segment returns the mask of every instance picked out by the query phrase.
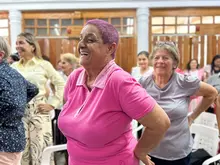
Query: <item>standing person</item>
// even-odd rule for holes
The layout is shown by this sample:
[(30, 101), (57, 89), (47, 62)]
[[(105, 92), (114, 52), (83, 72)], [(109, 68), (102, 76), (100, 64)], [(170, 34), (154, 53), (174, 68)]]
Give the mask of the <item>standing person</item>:
[[(153, 74), (146, 78), (141, 79), (140, 83), (165, 111), (169, 117), (171, 122), (171, 125), (164, 137), (160, 143), (149, 155), (151, 156), (151, 160), (155, 162), (156, 165), (189, 165), (190, 159), (190, 154), (192, 150), (193, 140), (189, 130), (189, 127), (194, 120), (204, 111), (209, 107), (216, 97), (217, 93), (216, 89), (209, 85), (201, 81), (195, 77), (181, 74), (176, 72), (175, 71), (179, 63), (180, 58), (178, 49), (173, 42), (165, 41), (167, 42), (158, 42), (154, 48), (150, 56), (153, 61), (154, 70)], [(188, 108), (191, 95), (203, 96), (201, 103), (197, 105), (196, 109), (188, 116)]]
[[(60, 54), (60, 64), (61, 72), (59, 72), (60, 74), (63, 78), (66, 84), (66, 82), (68, 77), (73, 71), (74, 70), (79, 66), (79, 59), (73, 54), (70, 53)], [(54, 138), (54, 143), (58, 145), (61, 144), (66, 144), (66, 142), (67, 142), (65, 137), (59, 129), (57, 123), (58, 117), (61, 111), (59, 110), (61, 109), (56, 109), (55, 112), (55, 119), (54, 117), (53, 121), (57, 121), (56, 122), (54, 131), (56, 132), (55, 135), (56, 135)], [(67, 151), (60, 151), (55, 153), (55, 161), (57, 165), (66, 165), (68, 161), (68, 155)]]
[(187, 64), (187, 71), (186, 69), (185, 74), (189, 75), (194, 76), (200, 80), (203, 80), (204, 72), (204, 70), (203, 69), (199, 69), (199, 65), (197, 60), (195, 59), (191, 59)]
[(132, 75), (138, 82), (139, 80), (142, 76), (146, 77), (147, 76), (153, 72), (153, 67), (149, 66), (149, 53), (146, 51), (142, 51), (138, 53), (137, 57), (138, 67), (136, 67), (132, 68), (131, 76)]
[[(81, 32), (78, 47), (78, 51), (80, 55), (80, 63), (83, 67), (76, 70), (69, 76), (64, 92), (64, 96), (65, 104), (59, 116), (58, 123), (60, 129), (67, 138), (67, 145), (69, 156), (69, 165), (139, 165), (139, 159), (148, 165), (155, 165), (147, 155), (150, 150), (156, 146), (165, 133), (169, 125), (169, 120), (167, 116), (161, 108), (157, 104), (135, 80), (132, 76), (120, 68), (114, 61), (116, 51), (118, 44), (119, 36), (117, 30), (110, 24), (102, 20), (94, 19), (87, 22)], [(133, 117), (146, 127), (144, 132), (138, 143), (132, 134), (131, 123)]]
[[(53, 144), (52, 141), (52, 135), (51, 120), (50, 111), (60, 106), (62, 103), (63, 98), (64, 82), (62, 78), (59, 74), (48, 61), (42, 59), (39, 46), (33, 35), (29, 33), (22, 33), (18, 35), (16, 43), (16, 49), (20, 57), (20, 61), (12, 64), (12, 67), (19, 71), (25, 78), (34, 84), (36, 84), (39, 89), (39, 94), (30, 101), (26, 109), (24, 119), (23, 119), (25, 127), (26, 135), (26, 147), (23, 153), (22, 158), (22, 165), (40, 165), (43, 149), (48, 146)], [(55, 93), (49, 101), (46, 96), (47, 90), (47, 85), (46, 84), (49, 79), (55, 88)]]
[(79, 65), (79, 60), (74, 54), (68, 53), (64, 53), (66, 54), (61, 54), (61, 58), (60, 56), (61, 62), (61, 70), (63, 74), (62, 76), (66, 82), (68, 76), (72, 73), (72, 71), (78, 67)]
[[(186, 75), (190, 75), (195, 77), (199, 79), (200, 80), (204, 80), (204, 71), (203, 69), (199, 69), (199, 65), (197, 60), (196, 59), (192, 59), (188, 62), (187, 66), (187, 70), (185, 72)], [(192, 98), (191, 96), (191, 99), (189, 107), (189, 112), (193, 111), (196, 107), (201, 101), (202, 100), (202, 96), (198, 97), (193, 96)]]
[(32, 84), (25, 80), (23, 76), (19, 74), (16, 70), (12, 69), (7, 62), (7, 59), (10, 53), (10, 49), (8, 44), (6, 40), (2, 37), (0, 37), (0, 117), (0, 165), (19, 165), (22, 153), (25, 147), (25, 133), (24, 126), (22, 122), (22, 118), (24, 114), (26, 104), (39, 92), (36, 86)]
[(210, 73), (211, 75), (216, 74), (218, 74), (220, 71), (220, 55), (217, 55), (213, 57), (211, 64), (211, 69)]
[[(153, 67), (149, 66), (149, 53), (146, 51), (142, 51), (138, 53), (137, 57), (137, 61), (138, 65), (137, 67), (133, 67), (132, 70), (131, 74), (138, 82), (139, 80), (142, 76), (146, 77), (152, 73), (153, 71)], [(132, 123), (132, 128), (135, 129), (141, 124), (139, 123), (135, 120), (133, 120)], [(135, 133), (135, 137), (136, 137), (140, 138), (142, 133), (142, 130), (141, 130), (137, 132), (137, 136)]]

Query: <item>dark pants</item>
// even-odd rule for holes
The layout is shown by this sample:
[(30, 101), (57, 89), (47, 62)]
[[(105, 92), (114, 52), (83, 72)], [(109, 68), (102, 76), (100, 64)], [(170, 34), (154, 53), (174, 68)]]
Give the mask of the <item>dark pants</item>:
[[(53, 120), (52, 120), (53, 136), (54, 143), (55, 145), (66, 144), (67, 142), (66, 138), (59, 129), (58, 127), (57, 120), (58, 122), (58, 117), (61, 111), (62, 110), (56, 109), (55, 110), (55, 116)], [(64, 151), (59, 151), (54, 153), (54, 155), (55, 165), (68, 165), (68, 153), (65, 149)]]
[(153, 157), (151, 157), (151, 159), (155, 164), (156, 165), (189, 165), (190, 163), (190, 153), (187, 157), (180, 159), (171, 161), (167, 160), (160, 159)]

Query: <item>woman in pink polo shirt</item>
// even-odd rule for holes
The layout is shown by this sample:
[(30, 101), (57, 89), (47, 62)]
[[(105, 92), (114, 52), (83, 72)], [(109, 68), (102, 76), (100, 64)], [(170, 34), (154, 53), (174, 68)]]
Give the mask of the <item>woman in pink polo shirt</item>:
[[(152, 97), (148, 95), (144, 89), (128, 73), (124, 71), (114, 62), (115, 54), (118, 44), (119, 36), (117, 30), (109, 23), (98, 19), (94, 19), (87, 22), (80, 35), (80, 41), (78, 45), (78, 51), (80, 55), (80, 63), (83, 67), (76, 70), (69, 76), (64, 93), (65, 104), (59, 117), (58, 124), (60, 129), (67, 138), (67, 148), (69, 155), (69, 165), (138, 165), (140, 160), (149, 165), (155, 165), (146, 154), (157, 145), (164, 135), (170, 124), (168, 117)], [(132, 119), (136, 119), (139, 123), (143, 124), (146, 128), (141, 138), (138, 142), (132, 135), (131, 123)]]

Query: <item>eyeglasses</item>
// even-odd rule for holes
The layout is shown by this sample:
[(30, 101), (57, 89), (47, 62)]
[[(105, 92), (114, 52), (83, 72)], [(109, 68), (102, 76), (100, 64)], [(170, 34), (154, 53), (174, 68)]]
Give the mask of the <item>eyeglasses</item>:
[(156, 44), (156, 46), (160, 46), (167, 45), (174, 47), (176, 47), (176, 43), (172, 41), (157, 41)]

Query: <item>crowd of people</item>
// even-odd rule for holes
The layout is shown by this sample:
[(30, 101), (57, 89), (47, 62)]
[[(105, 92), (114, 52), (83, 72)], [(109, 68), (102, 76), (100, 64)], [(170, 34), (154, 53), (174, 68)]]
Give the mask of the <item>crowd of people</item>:
[[(210, 67), (200, 68), (197, 59), (191, 59), (187, 65), (186, 71), (181, 71), (178, 67), (180, 60), (179, 51), (175, 43), (168, 41), (157, 42), (152, 52), (142, 51), (137, 55), (138, 66), (132, 69), (131, 75), (119, 67), (114, 61), (119, 39), (118, 31), (109, 23), (98, 19), (88, 20), (81, 32), (78, 47), (79, 59), (71, 53), (61, 54), (57, 71), (48, 60), (48, 58), (43, 57), (38, 42), (31, 33), (21, 33), (17, 36), (16, 47), (17, 53), (10, 55), (10, 49), (7, 41), (0, 37), (0, 109), (1, 116), (0, 121), (0, 164), (9, 165), (40, 165), (43, 151), (45, 147), (56, 144), (53, 140), (53, 131), (60, 131), (59, 135), (65, 137), (68, 154), (68, 165), (139, 165), (140, 161), (147, 165), (189, 165), (193, 142), (189, 127), (198, 116), (203, 112), (220, 105), (220, 98), (218, 94), (220, 90), (220, 54), (214, 57)], [(133, 136), (131, 124), (134, 120), (145, 127), (138, 140)], [(56, 113), (55, 117), (58, 121), (57, 130), (52, 129), (51, 114), (54, 110)], [(60, 163), (51, 155), (51, 165)], [(216, 112), (218, 121), (220, 120), (220, 112)], [(220, 121), (218, 123), (220, 130)]]

